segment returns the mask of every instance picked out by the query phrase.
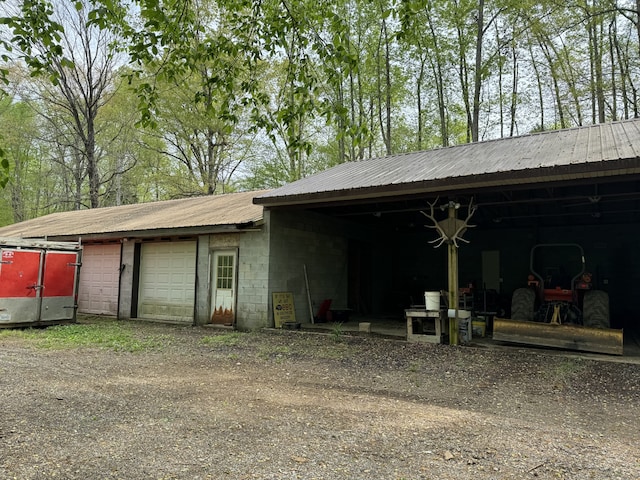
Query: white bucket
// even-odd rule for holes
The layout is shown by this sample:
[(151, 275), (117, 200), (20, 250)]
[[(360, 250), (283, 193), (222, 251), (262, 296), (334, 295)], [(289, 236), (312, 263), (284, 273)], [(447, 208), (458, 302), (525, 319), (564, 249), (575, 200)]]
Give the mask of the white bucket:
[(440, 292), (425, 292), (425, 303), (427, 311), (440, 311)]
[(456, 314), (456, 310), (454, 309), (448, 309), (448, 318), (451, 318), (466, 319), (471, 317), (471, 311), (465, 310), (460, 310), (462, 309), (457, 310), (457, 316)]

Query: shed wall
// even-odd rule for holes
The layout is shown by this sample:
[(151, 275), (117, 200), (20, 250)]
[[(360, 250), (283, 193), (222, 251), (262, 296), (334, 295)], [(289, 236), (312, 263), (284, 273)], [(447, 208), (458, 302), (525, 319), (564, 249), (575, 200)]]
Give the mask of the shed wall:
[[(225, 249), (238, 249), (236, 325), (241, 329), (253, 329), (268, 326), (268, 253), (269, 241), (266, 224), (262, 230), (252, 230), (241, 233), (201, 235), (197, 239), (196, 270), (195, 323), (202, 326), (210, 321), (210, 308), (211, 257), (216, 250)], [(130, 320), (135, 287), (134, 282), (136, 240), (123, 241), (122, 258), (122, 272), (118, 318)]]
[(236, 316), (237, 328), (244, 330), (258, 329), (270, 326), (268, 293), (269, 289), (269, 254), (270, 242), (269, 233), (271, 229), (268, 219), (268, 215), (265, 211), (265, 221), (260, 231), (253, 231), (242, 234), (239, 239), (238, 263), (237, 318)]
[(201, 325), (209, 323), (211, 315), (211, 260), (215, 251), (234, 249), (238, 251), (237, 268), (236, 323), (237, 328), (247, 330), (260, 328), (268, 326), (267, 303), (268, 275), (268, 237), (266, 224), (262, 230), (254, 230), (236, 234), (201, 235), (198, 240), (196, 319), (196, 324)]
[[(302, 215), (298, 212), (270, 211), (271, 246), (270, 250), (269, 293), (278, 292), (289, 292), (293, 294), (297, 321), (309, 324), (311, 315), (307, 295), (304, 271), (306, 265), (313, 312), (317, 313), (319, 306), (324, 299), (332, 299), (332, 308), (346, 308), (348, 300), (348, 240), (345, 234), (346, 225), (338, 220), (309, 212)], [(273, 326), (273, 314), (270, 300), (269, 323)]]

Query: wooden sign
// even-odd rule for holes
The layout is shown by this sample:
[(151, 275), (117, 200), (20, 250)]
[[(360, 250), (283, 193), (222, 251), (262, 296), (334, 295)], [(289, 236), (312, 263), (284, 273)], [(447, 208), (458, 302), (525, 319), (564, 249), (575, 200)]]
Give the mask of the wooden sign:
[(295, 322), (295, 311), (293, 295), (291, 292), (272, 292), (274, 321), (276, 328), (281, 328), (283, 323), (288, 322)]

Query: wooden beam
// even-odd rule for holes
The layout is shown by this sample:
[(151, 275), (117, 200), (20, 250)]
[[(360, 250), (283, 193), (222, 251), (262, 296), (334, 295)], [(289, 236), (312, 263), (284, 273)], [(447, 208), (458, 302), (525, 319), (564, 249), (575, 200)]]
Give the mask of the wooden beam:
[(571, 350), (602, 353), (616, 355), (623, 355), (623, 331), (617, 329), (595, 328), (566, 324), (554, 324), (517, 320), (494, 318), (493, 327), (493, 340), (514, 343), (552, 347)]
[[(449, 318), (449, 343), (452, 345), (458, 345), (458, 308), (459, 304), (458, 291), (458, 248), (453, 240), (448, 240), (448, 279), (449, 309), (455, 309), (455, 318)], [(448, 208), (448, 218), (455, 220), (457, 216), (457, 212), (454, 204), (450, 202)]]

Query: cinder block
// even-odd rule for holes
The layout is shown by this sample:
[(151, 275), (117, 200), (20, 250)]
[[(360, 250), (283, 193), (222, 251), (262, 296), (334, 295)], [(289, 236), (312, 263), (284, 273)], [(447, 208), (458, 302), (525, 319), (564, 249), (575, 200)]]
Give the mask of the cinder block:
[(369, 322), (360, 322), (359, 325), (359, 332), (367, 333), (371, 333), (371, 323)]

